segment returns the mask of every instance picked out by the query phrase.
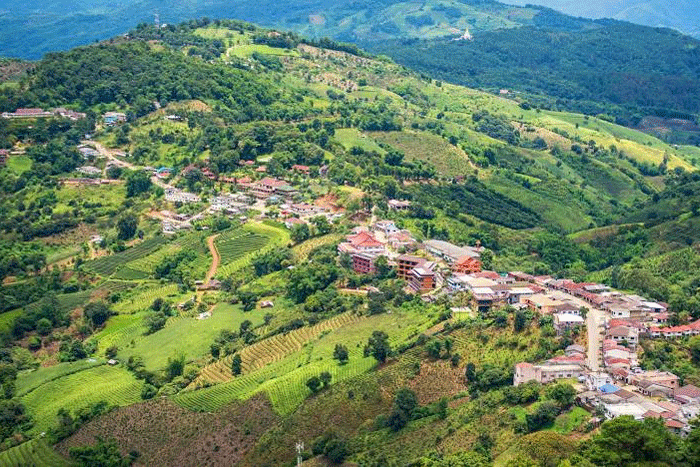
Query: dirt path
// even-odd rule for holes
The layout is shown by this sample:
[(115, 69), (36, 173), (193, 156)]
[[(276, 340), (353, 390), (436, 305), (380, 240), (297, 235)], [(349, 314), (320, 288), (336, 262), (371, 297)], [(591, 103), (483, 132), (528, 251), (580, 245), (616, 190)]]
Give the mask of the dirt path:
[(221, 260), (220, 255), (215, 245), (215, 239), (220, 235), (216, 234), (218, 235), (213, 235), (207, 238), (207, 242), (209, 250), (212, 255), (212, 263), (204, 281), (205, 286), (212, 280), (216, 273)]

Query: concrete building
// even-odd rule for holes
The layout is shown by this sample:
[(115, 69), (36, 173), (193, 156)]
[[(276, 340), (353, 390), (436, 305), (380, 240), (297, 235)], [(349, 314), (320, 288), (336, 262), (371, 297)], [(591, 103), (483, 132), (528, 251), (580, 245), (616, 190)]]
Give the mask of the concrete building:
[(546, 384), (560, 379), (579, 378), (585, 374), (583, 365), (577, 364), (553, 364), (547, 363), (534, 365), (526, 362), (522, 362), (515, 365), (514, 384), (516, 386), (531, 381), (536, 381), (542, 384)]

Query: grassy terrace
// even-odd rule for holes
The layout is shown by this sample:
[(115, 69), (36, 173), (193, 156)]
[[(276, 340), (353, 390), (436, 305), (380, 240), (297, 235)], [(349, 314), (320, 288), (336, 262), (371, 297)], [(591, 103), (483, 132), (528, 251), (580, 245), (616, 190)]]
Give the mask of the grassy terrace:
[[(241, 352), (244, 370), (243, 375), (226, 382), (206, 388), (181, 393), (173, 399), (182, 406), (195, 410), (213, 411), (234, 400), (247, 398), (261, 391), (266, 391), (278, 413), (287, 414), (293, 412), (310, 393), (304, 382), (326, 370), (331, 373), (333, 382), (338, 382), (366, 372), (377, 364), (372, 357), (363, 357), (363, 348), (373, 331), (381, 330), (387, 333), (393, 346), (406, 342), (430, 327), (432, 316), (412, 311), (402, 311), (390, 314), (341, 320), (342, 314), (316, 326), (323, 326), (320, 334), (314, 332), (314, 328), (306, 328), (291, 332), (285, 336), (276, 336), (256, 344)], [(228, 358), (222, 364), (206, 368), (203, 373), (212, 379), (216, 377), (223, 379), (229, 378)], [(343, 344), (349, 349), (350, 359), (346, 365), (340, 365), (331, 357), (336, 344)], [(260, 367), (258, 361), (270, 362)]]

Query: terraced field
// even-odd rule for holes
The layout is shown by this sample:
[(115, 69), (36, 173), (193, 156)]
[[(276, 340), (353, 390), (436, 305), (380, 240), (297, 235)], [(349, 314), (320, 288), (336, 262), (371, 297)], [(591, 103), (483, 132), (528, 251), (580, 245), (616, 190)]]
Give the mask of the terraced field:
[(112, 275), (123, 265), (127, 263), (151, 254), (160, 248), (164, 244), (168, 242), (168, 239), (164, 237), (154, 237), (126, 250), (112, 255), (99, 258), (85, 263), (84, 265), (85, 269), (90, 270), (104, 277)]
[(178, 288), (176, 284), (171, 284), (161, 285), (159, 284), (141, 291), (134, 291), (133, 295), (125, 299), (114, 305), (113, 310), (118, 313), (125, 314), (142, 311), (150, 307), (153, 302), (156, 298), (170, 299), (175, 298), (178, 294)]
[(14, 320), (22, 314), (22, 309), (17, 309), (9, 311), (0, 314), (0, 332), (7, 331), (12, 327)]
[[(337, 329), (347, 324), (359, 321), (363, 318), (356, 314), (348, 312), (317, 324), (311, 327), (305, 327), (283, 334), (279, 334), (244, 348), (240, 353), (242, 361), (242, 370), (244, 374), (250, 373), (269, 364), (283, 359), (289, 355), (303, 348), (307, 343), (321, 335), (323, 332)], [(192, 383), (191, 388), (201, 387), (206, 383), (219, 383), (227, 381), (234, 377), (230, 368), (233, 355), (230, 355), (204, 368), (198, 378)]]
[(92, 358), (93, 359), (85, 359), (74, 362), (65, 362), (49, 367), (41, 367), (34, 370), (20, 372), (16, 381), (16, 396), (21, 397), (37, 388), (43, 384), (66, 376), (81, 371), (98, 366), (103, 365), (105, 361)]
[(250, 224), (241, 228), (222, 233), (216, 240), (215, 244), (221, 256), (221, 265), (216, 274), (223, 277), (231, 274), (249, 265), (253, 254), (263, 253), (284, 244), (289, 241), (289, 234), (284, 230), (264, 224)]
[[(389, 335), (391, 344), (395, 346), (407, 341), (430, 327), (432, 316), (415, 312), (399, 312), (391, 314), (368, 317), (342, 318), (343, 314), (332, 319), (350, 320), (330, 330), (334, 326), (327, 322), (325, 330), (301, 343), (304, 335), (294, 330), (291, 337), (281, 336), (263, 341), (242, 352), (244, 374), (229, 381), (201, 389), (184, 391), (173, 398), (177, 403), (192, 410), (213, 411), (235, 400), (247, 398), (261, 391), (266, 391), (270, 398), (276, 411), (282, 414), (292, 413), (310, 393), (305, 384), (308, 379), (325, 371), (330, 372), (334, 383), (365, 373), (377, 364), (373, 357), (364, 357), (363, 352), (364, 345), (374, 330), (383, 330)], [(206, 367), (205, 372), (207, 379), (226, 378), (230, 373), (225, 363), (230, 362), (230, 356), (221, 365)], [(346, 365), (340, 365), (331, 357), (337, 343), (345, 345), (349, 349), (350, 359)], [(315, 327), (300, 331), (310, 333)]]
[(108, 348), (112, 346), (116, 346), (121, 349), (131, 344), (143, 336), (146, 329), (143, 323), (144, 314), (136, 313), (138, 314), (125, 314), (114, 316), (110, 318), (106, 327), (94, 336), (98, 343), (98, 352), (102, 353)]
[(126, 266), (132, 270), (141, 271), (150, 274), (154, 271), (156, 266), (161, 263), (164, 258), (175, 254), (184, 249), (202, 250), (204, 235), (200, 232), (195, 232), (183, 236), (176, 239), (165, 247), (158, 250), (152, 253), (129, 262)]
[(4, 467), (68, 467), (74, 465), (57, 453), (41, 439), (34, 439), (0, 453), (0, 465)]
[(71, 374), (52, 380), (40, 385), (35, 389), (24, 395), (21, 399), (36, 423), (29, 434), (38, 434), (47, 430), (56, 424), (56, 414), (61, 407), (72, 411), (104, 400), (112, 405), (128, 405), (141, 400), (140, 396), (143, 383), (139, 381), (126, 369), (102, 365)]

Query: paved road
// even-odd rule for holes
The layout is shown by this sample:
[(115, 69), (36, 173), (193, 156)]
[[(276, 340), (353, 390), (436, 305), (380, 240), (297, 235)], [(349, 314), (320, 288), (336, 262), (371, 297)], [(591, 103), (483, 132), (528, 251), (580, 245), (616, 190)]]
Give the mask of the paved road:
[(589, 310), (587, 316), (586, 324), (587, 330), (588, 347), (587, 352), (587, 363), (589, 368), (593, 371), (597, 371), (601, 368), (602, 358), (601, 351), (603, 338), (602, 333), (604, 329), (606, 316), (606, 311), (592, 307), (590, 304), (579, 298), (562, 291), (551, 291), (550, 294), (554, 297), (561, 299), (569, 300), (577, 304), (579, 307), (584, 306)]

